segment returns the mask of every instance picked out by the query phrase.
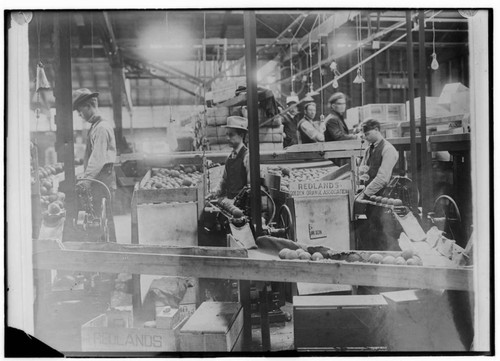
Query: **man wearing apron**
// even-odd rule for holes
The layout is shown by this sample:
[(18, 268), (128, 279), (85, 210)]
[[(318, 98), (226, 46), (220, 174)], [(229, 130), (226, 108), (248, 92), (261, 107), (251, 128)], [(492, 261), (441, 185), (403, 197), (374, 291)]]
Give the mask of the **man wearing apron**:
[[(102, 182), (108, 187), (111, 194), (111, 200), (102, 185), (91, 183), (90, 185), (94, 203), (94, 210), (101, 210), (100, 200), (104, 197), (108, 200), (108, 206), (106, 210), (106, 217), (108, 221), (109, 239), (112, 242), (116, 242), (116, 237), (112, 209), (114, 191), (116, 190), (116, 176), (113, 167), (113, 165), (116, 160), (116, 145), (114, 131), (112, 125), (101, 116), (98, 111), (98, 97), (99, 93), (90, 91), (89, 89), (84, 88), (76, 90), (73, 94), (73, 110), (76, 110), (80, 117), (91, 124), (88, 134), (84, 159), (84, 172), (82, 178), (88, 178), (97, 180)], [(84, 183), (85, 186), (89, 186), (89, 184)]]
[(227, 129), (226, 134), (229, 145), (234, 149), (226, 160), (224, 172), (218, 189), (216, 195), (220, 197), (224, 196), (230, 199), (234, 199), (243, 188), (250, 183), (249, 158), (248, 148), (244, 144), (244, 140), (247, 134), (248, 119), (240, 116), (231, 116), (227, 118), (227, 125), (222, 127)]
[(315, 127), (313, 121), (316, 114), (316, 105), (313, 99), (308, 97), (303, 100), (304, 118), (301, 119), (297, 125), (298, 143), (303, 144), (319, 142), (325, 141), (323, 132)]
[[(365, 180), (366, 185), (363, 191), (356, 196), (356, 201), (365, 199), (369, 199), (371, 195), (380, 195), (389, 183), (392, 175), (393, 169), (397, 162), (399, 157), (398, 153), (394, 146), (385, 139), (380, 131), (380, 123), (373, 119), (366, 119), (362, 125), (365, 140), (371, 145), (366, 150), (360, 168), (361, 179)], [(368, 205), (366, 207), (366, 215), (368, 220), (367, 229), (362, 230), (360, 236), (362, 245), (362, 249), (383, 250), (399, 250), (397, 243), (392, 239), (391, 235), (394, 230), (391, 222), (383, 207)]]

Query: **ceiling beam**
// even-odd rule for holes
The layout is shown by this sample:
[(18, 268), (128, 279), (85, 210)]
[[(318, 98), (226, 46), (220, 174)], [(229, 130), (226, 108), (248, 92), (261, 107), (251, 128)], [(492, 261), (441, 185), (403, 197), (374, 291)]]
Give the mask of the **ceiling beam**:
[(161, 80), (166, 83), (173, 86), (178, 89), (200, 99), (203, 101), (205, 100), (198, 94), (176, 83), (172, 82), (170, 78), (157, 74), (157, 70), (146, 65), (140, 62), (134, 61), (129, 58), (124, 58), (125, 62), (131, 67), (135, 70), (144, 73), (148, 74), (150, 78), (153, 78)]
[[(268, 44), (262, 48), (257, 50), (256, 55), (258, 56), (261, 50), (278, 43), (280, 41), (288, 41), (285, 37), (297, 24), (305, 19), (310, 12), (301, 12), (299, 16), (297, 17), (276, 37), (274, 41)], [(206, 83), (207, 87), (211, 85), (213, 81), (225, 75), (229, 71), (234, 68), (242, 65), (246, 61), (244, 56), (237, 61), (221, 71), (208, 81)], [(289, 44), (289, 39), (288, 42)]]
[(103, 45), (109, 58), (111, 67), (114, 68), (121, 68), (123, 74), (120, 78), (120, 85), (121, 91), (125, 93), (126, 102), (126, 106), (129, 112), (132, 112), (133, 107), (131, 94), (126, 83), (125, 76), (123, 73), (123, 61), (120, 49), (117, 44), (117, 43), (113, 28), (108, 12), (105, 11), (101, 13), (103, 14), (101, 25), (102, 26), (101, 37), (103, 41)]

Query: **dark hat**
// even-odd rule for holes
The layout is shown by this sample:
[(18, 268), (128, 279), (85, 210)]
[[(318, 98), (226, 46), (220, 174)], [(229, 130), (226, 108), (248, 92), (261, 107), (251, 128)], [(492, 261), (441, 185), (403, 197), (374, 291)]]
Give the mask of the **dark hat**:
[(334, 103), (338, 100), (344, 98), (342, 99), (346, 99), (346, 97), (344, 93), (340, 92), (336, 92), (331, 96), (330, 97), (328, 101), (329, 104)]
[(308, 106), (312, 104), (316, 105), (316, 104), (313, 98), (309, 96), (307, 96), (303, 99), (302, 100), (303, 108), (304, 110), (307, 109)]
[(75, 110), (86, 101), (94, 97), (98, 97), (99, 93), (97, 92), (91, 92), (89, 89), (85, 88), (80, 88), (82, 89), (75, 90), (73, 93), (72, 97), (72, 101), (73, 107), (72, 105), (73, 110)]
[(286, 103), (287, 105), (294, 104), (298, 103), (299, 101), (298, 96), (295, 96), (291, 95), (293, 96), (288, 96), (286, 99)]
[(362, 128), (363, 132), (366, 132), (374, 129), (378, 129), (380, 132), (380, 123), (376, 120), (372, 118), (366, 118), (362, 124)]
[(227, 119), (227, 123), (225, 126), (221, 126), (224, 128), (228, 128), (239, 129), (247, 131), (248, 125), (248, 121), (246, 118), (239, 116), (229, 116)]

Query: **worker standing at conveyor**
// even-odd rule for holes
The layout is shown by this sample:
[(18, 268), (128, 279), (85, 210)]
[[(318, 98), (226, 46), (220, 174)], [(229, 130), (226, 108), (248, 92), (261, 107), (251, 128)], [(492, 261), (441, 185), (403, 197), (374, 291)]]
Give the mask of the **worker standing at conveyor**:
[(314, 124), (313, 121), (316, 114), (316, 105), (312, 97), (306, 97), (303, 101), (304, 116), (297, 125), (298, 143), (300, 144), (322, 142), (325, 140), (323, 132), (317, 129)]
[(359, 139), (356, 135), (349, 134), (349, 131), (344, 119), (344, 115), (346, 110), (346, 95), (340, 92), (336, 92), (329, 98), (328, 102), (330, 106), (331, 113), (325, 118), (325, 125), (326, 129), (324, 135), (325, 142), (334, 141), (348, 140)]
[[(381, 194), (390, 181), (394, 167), (398, 160), (399, 156), (397, 151), (392, 144), (385, 139), (380, 131), (380, 123), (373, 119), (366, 119), (362, 125), (362, 129), (365, 139), (370, 145), (366, 150), (362, 161), (360, 165), (360, 178), (364, 181), (366, 186), (356, 197), (356, 201), (362, 200), (371, 196)], [(389, 239), (392, 232), (391, 221), (386, 222), (385, 208), (371, 205), (366, 205), (366, 214), (368, 221), (363, 230), (360, 231), (361, 238), (361, 249), (384, 250), (394, 250), (400, 248)]]
[[(84, 158), (84, 172), (82, 178), (95, 179), (105, 184), (109, 189), (111, 199), (108, 199), (109, 205), (106, 210), (106, 217), (108, 221), (109, 239), (112, 242), (116, 242), (115, 228), (112, 211), (113, 198), (113, 194), (116, 189), (116, 176), (113, 167), (116, 160), (116, 145), (114, 131), (111, 124), (100, 115), (98, 109), (98, 97), (99, 93), (90, 91), (89, 89), (84, 88), (73, 91), (73, 110), (76, 110), (80, 117), (91, 124), (88, 134)], [(92, 184), (89, 181), (81, 183), (86, 187), (90, 187), (95, 201), (97, 202), (104, 197), (109, 198), (104, 191), (102, 186)], [(95, 204), (94, 207), (100, 207), (100, 204)]]
[(219, 186), (216, 192), (216, 196), (221, 197), (226, 197), (230, 199), (234, 199), (244, 187), (250, 183), (249, 151), (244, 143), (248, 130), (248, 120), (240, 116), (231, 116), (227, 118), (227, 125), (223, 126), (226, 130), (226, 134), (229, 144), (234, 149), (226, 160), (224, 172)]
[(299, 112), (297, 106), (298, 100), (298, 96), (289, 96), (286, 100), (286, 104), (290, 109), (283, 114), (283, 131), (285, 136), (283, 140), (283, 146), (284, 148), (298, 143), (297, 134), (297, 130), (298, 116)]

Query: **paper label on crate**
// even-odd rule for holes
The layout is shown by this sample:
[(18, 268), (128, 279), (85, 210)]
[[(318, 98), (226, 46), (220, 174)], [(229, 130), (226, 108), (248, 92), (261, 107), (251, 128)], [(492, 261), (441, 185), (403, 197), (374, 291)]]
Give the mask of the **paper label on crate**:
[(289, 192), (292, 197), (322, 197), (326, 196), (347, 195), (352, 188), (351, 180), (345, 180), (335, 181), (331, 181), (310, 181), (294, 182), (290, 183), (289, 188)]
[(326, 225), (324, 221), (322, 222), (317, 222), (308, 225), (309, 233), (309, 238), (312, 240), (324, 238), (326, 238)]

